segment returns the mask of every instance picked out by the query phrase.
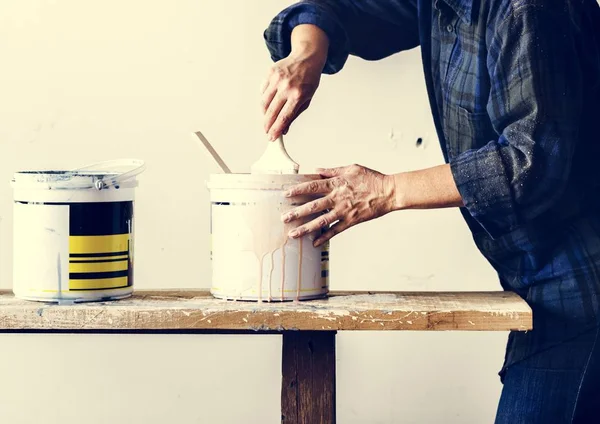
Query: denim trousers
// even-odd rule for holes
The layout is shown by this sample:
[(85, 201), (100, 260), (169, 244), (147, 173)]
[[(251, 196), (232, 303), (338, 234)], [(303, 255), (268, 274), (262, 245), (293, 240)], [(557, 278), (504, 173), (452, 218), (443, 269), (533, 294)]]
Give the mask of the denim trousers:
[(495, 424), (600, 424), (600, 352), (599, 327), (509, 366), (503, 374), (503, 388), (497, 411)]

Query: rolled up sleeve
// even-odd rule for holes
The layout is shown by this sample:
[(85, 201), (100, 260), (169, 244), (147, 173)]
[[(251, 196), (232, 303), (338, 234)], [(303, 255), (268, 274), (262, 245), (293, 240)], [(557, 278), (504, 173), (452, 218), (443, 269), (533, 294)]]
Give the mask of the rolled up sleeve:
[(561, 199), (569, 179), (574, 152), (577, 144), (582, 101), (581, 72), (568, 14), (539, 6), (527, 6), (509, 16), (498, 29), (488, 47), (488, 69), (492, 84), (487, 110), (499, 137), (479, 149), (467, 151), (450, 160), (451, 170), (466, 209), (492, 237), (496, 238), (526, 224), (550, 209)]
[(354, 55), (367, 60), (379, 60), (395, 53), (413, 48), (419, 45), (418, 20), (416, 0), (393, 1), (379, 0), (362, 1), (356, 0), (304, 0), (285, 9), (274, 18), (263, 34), (273, 62), (288, 57), (291, 50), (291, 32), (297, 26), (303, 24), (312, 24), (318, 26), (327, 34), (329, 41), (328, 59), (323, 71), (326, 75), (336, 73), (342, 69), (349, 55)]

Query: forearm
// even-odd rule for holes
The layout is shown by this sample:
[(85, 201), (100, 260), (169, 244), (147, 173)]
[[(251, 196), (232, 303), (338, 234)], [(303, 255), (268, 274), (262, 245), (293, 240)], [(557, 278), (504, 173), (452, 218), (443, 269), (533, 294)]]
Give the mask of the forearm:
[(420, 170), (396, 174), (390, 176), (393, 182), (393, 193), (394, 201), (392, 210), (418, 209), (433, 209), (438, 208), (463, 207), (463, 202), (457, 188), (449, 165), (448, 164)]
[(327, 54), (329, 46), (329, 39), (325, 32), (316, 25), (308, 24), (303, 24), (294, 28), (291, 34), (291, 54), (293, 55), (305, 57), (312, 57), (320, 62), (324, 65), (327, 59)]
[(419, 44), (417, 7), (415, 0), (407, 0), (391, 2), (366, 2), (358, 0), (304, 0), (291, 5), (276, 16), (271, 22), (264, 35), (272, 60), (276, 62), (288, 56), (291, 50), (291, 33), (295, 27), (308, 24), (317, 26), (327, 34), (329, 43), (327, 60), (323, 69), (324, 74), (338, 73), (343, 67), (349, 54), (372, 60), (381, 59), (403, 50), (414, 48)]

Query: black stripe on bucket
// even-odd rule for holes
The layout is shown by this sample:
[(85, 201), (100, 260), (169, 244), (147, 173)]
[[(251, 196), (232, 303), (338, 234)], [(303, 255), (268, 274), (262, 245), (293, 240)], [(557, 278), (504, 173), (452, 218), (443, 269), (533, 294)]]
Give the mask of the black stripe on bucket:
[(124, 277), (128, 276), (128, 270), (123, 271), (105, 272), (96, 272), (74, 273), (70, 273), (69, 276), (70, 279), (77, 279), (81, 280), (86, 279), (84, 280), (91, 279), (89, 280), (98, 279), (106, 279)]
[(129, 233), (133, 214), (133, 202), (128, 201), (124, 202), (86, 203), (74, 203), (70, 205), (70, 235), (73, 236), (113, 235)]
[(87, 257), (97, 258), (119, 256), (129, 255), (129, 251), (123, 251), (119, 252), (108, 252), (98, 253), (71, 253), (69, 254), (70, 258), (89, 258)]

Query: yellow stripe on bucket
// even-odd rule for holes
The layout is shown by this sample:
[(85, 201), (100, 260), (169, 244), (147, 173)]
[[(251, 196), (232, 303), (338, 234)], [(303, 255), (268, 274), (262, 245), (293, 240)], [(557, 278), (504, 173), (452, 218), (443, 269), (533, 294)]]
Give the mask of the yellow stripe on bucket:
[(93, 236), (69, 236), (69, 243), (70, 246), (69, 251), (70, 254), (88, 254), (107, 253), (124, 252), (129, 250), (129, 234), (121, 234), (117, 235)]
[(124, 271), (128, 270), (128, 261), (124, 260), (123, 261), (113, 262), (105, 262), (83, 263), (70, 262), (69, 266), (69, 273), (88, 273), (105, 272)]
[(116, 256), (112, 256), (92, 257), (82, 257), (70, 258), (70, 263), (76, 263), (94, 261), (98, 261), (98, 262), (110, 260), (111, 261), (121, 260), (125, 260), (128, 259), (128, 255), (120, 255)]
[(119, 288), (127, 286), (128, 282), (128, 277), (116, 277), (118, 278), (96, 279), (71, 279), (69, 282), (69, 289), (74, 290), (89, 290), (100, 289)]

